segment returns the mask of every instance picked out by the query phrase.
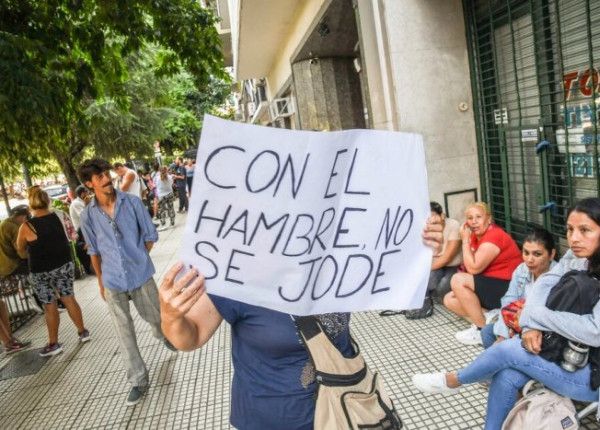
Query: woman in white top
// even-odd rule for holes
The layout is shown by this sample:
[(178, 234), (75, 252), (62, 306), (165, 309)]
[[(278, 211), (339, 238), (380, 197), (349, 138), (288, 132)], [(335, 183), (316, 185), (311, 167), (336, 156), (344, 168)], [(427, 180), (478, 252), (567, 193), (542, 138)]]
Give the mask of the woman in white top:
[(161, 225), (157, 230), (160, 231), (167, 229), (166, 220), (168, 214), (171, 228), (175, 223), (175, 218), (173, 186), (173, 178), (168, 174), (166, 165), (159, 168), (159, 174), (155, 176), (154, 183), (158, 200), (158, 215)]

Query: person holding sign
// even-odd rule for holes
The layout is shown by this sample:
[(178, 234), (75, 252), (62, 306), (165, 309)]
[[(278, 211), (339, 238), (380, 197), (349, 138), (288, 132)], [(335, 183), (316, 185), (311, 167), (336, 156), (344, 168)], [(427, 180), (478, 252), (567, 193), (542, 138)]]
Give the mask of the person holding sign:
[(468, 205), (465, 212), (466, 221), (462, 226), (459, 231), (462, 242), (463, 260), (464, 271), (453, 276), (451, 280), (451, 291), (444, 298), (444, 305), (450, 310), (460, 316), (467, 318), (472, 322), (472, 326), (456, 334), (457, 340), (466, 345), (482, 345), (481, 328), (485, 325), (486, 321), (484, 310), (491, 310), (500, 308), (500, 300), (507, 291), (513, 273), (522, 261), (521, 253), (517, 245), (511, 237), (497, 225), (493, 224), (490, 210), (487, 204), (479, 201)]
[[(159, 290), (163, 332), (178, 350), (189, 351), (199, 348), (208, 342), (224, 319), (231, 325), (232, 341), (232, 359), (235, 372), (232, 384), (231, 413), (231, 424), (238, 429), (251, 430), (287, 429), (292, 430), (312, 430), (315, 410), (315, 374), (306, 349), (302, 344), (291, 315), (206, 293), (204, 276), (194, 267), (176, 281), (176, 278), (183, 266), (180, 262), (171, 268), (163, 280)], [(316, 316), (336, 346), (346, 357), (353, 354), (349, 331), (350, 313), (333, 313)], [(439, 251), (442, 240), (442, 227), (440, 217), (431, 217), (423, 232), (423, 242)]]

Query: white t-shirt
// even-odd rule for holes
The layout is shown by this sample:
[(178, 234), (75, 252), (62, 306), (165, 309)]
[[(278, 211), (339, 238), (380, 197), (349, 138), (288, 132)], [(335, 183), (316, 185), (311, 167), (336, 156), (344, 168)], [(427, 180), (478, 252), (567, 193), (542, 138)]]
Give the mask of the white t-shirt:
[[(443, 233), (443, 245), (442, 250), (439, 254), (443, 254), (449, 241), (457, 240), (461, 240), (459, 233), (460, 223), (455, 220), (450, 218), (446, 218)], [(459, 251), (452, 260), (448, 262), (447, 266), (452, 267), (460, 265), (462, 262), (462, 250), (459, 246)]]
[[(133, 170), (129, 169), (128, 169), (123, 178), (131, 172), (135, 175), (135, 178), (130, 185), (128, 190), (123, 192), (125, 192), (134, 195), (140, 198), (142, 197), (141, 192), (141, 182), (139, 177)], [(118, 182), (118, 187), (120, 191), (121, 189), (122, 179), (120, 178), (119, 177), (117, 184)]]
[(76, 230), (78, 230), (80, 226), (80, 216), (81, 212), (85, 209), (86, 205), (85, 201), (78, 197), (71, 203), (69, 209), (69, 213), (72, 221)]
[(153, 180), (155, 186), (157, 191), (157, 196), (159, 199), (173, 193), (172, 187), (173, 183), (173, 178), (168, 173), (165, 181), (162, 180), (160, 174), (157, 174)]

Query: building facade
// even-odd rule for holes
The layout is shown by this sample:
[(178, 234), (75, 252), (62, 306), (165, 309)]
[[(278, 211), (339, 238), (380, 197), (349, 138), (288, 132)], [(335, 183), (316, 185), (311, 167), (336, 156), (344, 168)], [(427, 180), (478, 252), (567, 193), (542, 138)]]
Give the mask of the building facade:
[(248, 122), (295, 129), (324, 130), (367, 128), (416, 132), (424, 136), (430, 197), (442, 203), (450, 215), (461, 219), (464, 206), (475, 198), (490, 202), (495, 220), (518, 238), (535, 225), (550, 229), (557, 237), (564, 237), (565, 210), (577, 199), (598, 194), (600, 187), (598, 168), (597, 98), (600, 82), (595, 62), (600, 50), (600, 28), (597, 24), (600, 0), (276, 0), (221, 0), (218, 4), (219, 13), (227, 9), (234, 74), (241, 87), (237, 118)]

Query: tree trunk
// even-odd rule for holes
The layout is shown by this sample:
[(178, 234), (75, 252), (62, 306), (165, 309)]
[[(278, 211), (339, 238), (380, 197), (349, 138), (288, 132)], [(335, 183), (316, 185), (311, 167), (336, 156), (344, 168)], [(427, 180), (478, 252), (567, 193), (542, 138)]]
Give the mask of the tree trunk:
[(22, 171), (24, 178), (25, 183), (27, 187), (31, 187), (33, 185), (29, 171), (28, 167), (26, 164), (22, 163)]
[(161, 141), (161, 147), (164, 151), (166, 156), (173, 156), (173, 142), (168, 139), (164, 139), (166, 140)]
[(71, 158), (70, 160), (67, 155), (62, 154), (58, 153), (54, 156), (67, 180), (70, 189), (74, 193), (76, 188), (80, 185), (80, 183), (76, 173), (76, 168), (73, 166)]
[(10, 214), (11, 210), (11, 209), (8, 198), (7, 193), (5, 186), (4, 179), (1, 172), (0, 173), (0, 187), (5, 205), (7, 210), (7, 214)]

